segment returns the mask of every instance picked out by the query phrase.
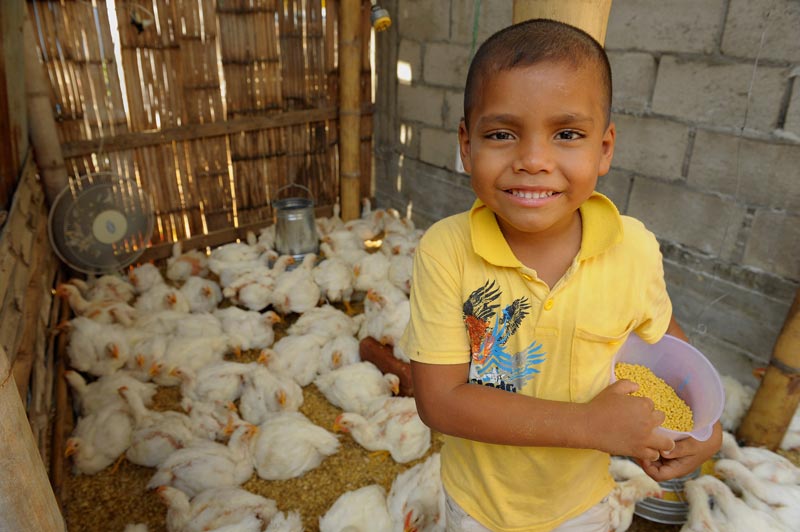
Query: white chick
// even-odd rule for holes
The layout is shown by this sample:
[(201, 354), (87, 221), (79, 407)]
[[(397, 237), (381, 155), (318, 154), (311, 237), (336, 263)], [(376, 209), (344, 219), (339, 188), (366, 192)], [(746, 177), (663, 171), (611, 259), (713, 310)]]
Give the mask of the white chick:
[(330, 371), (341, 368), (348, 365), (360, 362), (360, 343), (355, 337), (349, 334), (341, 334), (326, 342), (321, 349), (321, 361), (319, 373), (324, 374)]
[(398, 289), (385, 290), (385, 284), (381, 290), (371, 289), (367, 292), (366, 299), (370, 304), (365, 303), (365, 317), (358, 334), (359, 339), (371, 337), (386, 345), (395, 345), (404, 332), (410, 318), (410, 302), (401, 291), (402, 297), (396, 297), (391, 292)]
[(190, 313), (205, 313), (212, 312), (222, 300), (222, 292), (218, 284), (211, 280), (196, 276), (190, 276), (179, 290), (188, 304)]
[(199, 367), (196, 371), (188, 368), (176, 368), (172, 371), (180, 378), (182, 396), (193, 401), (216, 401), (225, 403), (237, 400), (242, 394), (244, 378), (247, 373), (253, 370), (253, 364), (245, 364), (221, 360)]
[(255, 530), (260, 531), (278, 512), (276, 502), (238, 487), (230, 487), (212, 488), (201, 492), (191, 499), (183, 492), (167, 485), (157, 488), (158, 495), (168, 507), (166, 522), (169, 531), (193, 532), (216, 530), (229, 525), (243, 525), (238, 530), (246, 530), (250, 520), (255, 520), (258, 526)]
[(319, 372), (321, 365), (321, 348), (325, 341), (324, 337), (309, 334), (307, 335), (289, 335), (285, 336), (273, 344), (272, 348), (262, 350), (263, 363), (274, 373), (294, 379), (301, 386), (305, 386), (312, 382)]
[(312, 253), (305, 255), (300, 265), (293, 269), (279, 274), (275, 279), (275, 289), (270, 295), (270, 304), (279, 312), (285, 315), (292, 312), (301, 314), (316, 307), (321, 298), (320, 288), (314, 280), (312, 272), (317, 256)]
[(260, 247), (266, 250), (274, 250), (275, 246), (275, 242), (276, 228), (274, 223), (270, 225), (266, 226), (260, 230), (257, 242)]
[(306, 529), (304, 529), (301, 515), (296, 511), (290, 511), (285, 513), (279, 512), (274, 516), (267, 527), (263, 532), (302, 532)]
[(176, 411), (166, 411), (160, 412), (147, 409), (137, 393), (129, 393), (128, 389), (124, 386), (119, 389), (119, 394), (127, 401), (135, 422), (130, 444), (126, 452), (126, 456), (129, 461), (135, 464), (147, 467), (157, 467), (173, 452), (188, 445), (199, 436), (195, 432), (193, 423), (187, 415)]
[(352, 295), (355, 289), (354, 284), (355, 280), (351, 266), (345, 262), (342, 258), (335, 256), (327, 258), (318, 264), (312, 271), (313, 278), (315, 282), (320, 288), (321, 294), (328, 302), (343, 302), (347, 308), (350, 306)]
[(183, 253), (181, 242), (179, 241), (173, 244), (173, 256), (167, 259), (167, 264), (166, 277), (171, 280), (176, 281), (184, 281), (192, 276), (205, 277), (208, 273), (208, 258), (205, 253), (199, 250), (193, 250)]
[(767, 532), (787, 532), (792, 529), (784, 527), (782, 523), (769, 513), (752, 508), (743, 500), (737, 497), (725, 483), (711, 475), (704, 475), (691, 481), (696, 485), (700, 485), (713, 500), (714, 508), (713, 517), (720, 531), (729, 532), (748, 532), (756, 530)]
[(129, 281), (117, 275), (108, 274), (92, 280), (88, 283), (76, 278), (70, 279), (68, 282), (78, 287), (85, 298), (91, 301), (108, 300), (114, 300), (127, 303), (133, 300), (135, 296), (135, 289)]
[(67, 348), (71, 367), (98, 376), (111, 374), (124, 366), (128, 358), (130, 349), (127, 336), (124, 329), (120, 326), (115, 324), (103, 324), (81, 316), (68, 321), (69, 337)]
[(727, 528), (724, 522), (724, 517), (717, 507), (712, 510), (711, 506), (712, 500), (706, 488), (708, 474), (692, 480), (687, 480), (684, 484), (684, 493), (688, 507), (688, 512), (685, 524), (681, 527), (680, 532), (726, 532)]
[(75, 473), (91, 475), (95, 474), (113, 464), (127, 449), (130, 445), (134, 426), (134, 421), (127, 407), (123, 407), (118, 404), (113, 404), (94, 413), (79, 419), (71, 436), (66, 443), (65, 456), (72, 456)]
[(795, 412), (795, 413), (781, 441), (780, 448), (784, 450), (792, 450), (800, 447), (800, 407)]
[(146, 381), (150, 380), (158, 373), (159, 365), (163, 363), (171, 336), (167, 334), (154, 334), (154, 335), (136, 342), (131, 349), (129, 358), (126, 363), (126, 367), (134, 377), (140, 380)]
[(304, 401), (302, 389), (292, 378), (280, 378), (269, 371), (266, 367), (256, 364), (247, 374), (244, 381), (239, 408), (242, 418), (246, 421), (253, 424), (261, 424), (268, 418), (271, 413), (297, 411)]
[(387, 256), (381, 253), (372, 253), (364, 256), (355, 262), (352, 267), (354, 279), (354, 286), (356, 290), (365, 291), (378, 285), (379, 283), (387, 280), (390, 266), (390, 262)]
[(94, 413), (112, 404), (116, 403), (123, 407), (125, 402), (118, 392), (119, 388), (124, 386), (128, 389), (128, 393), (138, 395), (144, 404), (150, 404), (157, 390), (156, 385), (152, 383), (142, 382), (134, 377), (131, 373), (121, 370), (102, 377), (88, 384), (81, 374), (75, 371), (67, 370), (65, 376), (73, 391), (74, 402), (84, 416)]
[(75, 314), (103, 324), (110, 324), (119, 323), (123, 325), (130, 325), (136, 318), (136, 310), (125, 302), (117, 299), (105, 299), (87, 300), (82, 296), (78, 287), (72, 284), (60, 283), (56, 289), (56, 295), (68, 301), (70, 307)]
[(164, 285), (164, 280), (161, 273), (155, 265), (151, 263), (144, 263), (132, 269), (128, 274), (128, 278), (138, 294), (144, 293), (157, 286)]
[(399, 463), (405, 463), (421, 457), (430, 449), (431, 432), (418, 416), (413, 397), (392, 397), (387, 399), (374, 401), (372, 407), (366, 416), (351, 412), (345, 412), (337, 417), (334, 424), (334, 431), (348, 432), (358, 444), (370, 451), (388, 450), (395, 461)]
[(190, 312), (190, 305), (184, 294), (178, 289), (165, 284), (161, 284), (153, 287), (140, 295), (134, 304), (134, 307), (139, 314), (151, 313), (160, 311), (169, 310), (186, 313)]
[(148, 489), (166, 485), (177, 488), (192, 497), (207, 489), (240, 486), (252, 476), (253, 468), (252, 456), (249, 448), (253, 437), (258, 432), (257, 427), (250, 425), (242, 425), (232, 434), (227, 445), (209, 441), (196, 440), (187, 447), (177, 450), (167, 457), (147, 484)]
[(339, 449), (339, 441), (335, 435), (313, 423), (300, 412), (284, 412), (270, 415), (266, 421), (260, 425), (258, 437), (254, 443), (253, 454), (257, 475), (266, 480), (281, 480), (298, 477), (317, 467), (325, 457), (332, 455)]
[(741, 463), (730, 459), (721, 459), (714, 463), (715, 473), (724, 479), (726, 483), (733, 487), (742, 494), (744, 501), (753, 510), (759, 509), (768, 515), (772, 515), (789, 527), (795, 527), (800, 520), (800, 484), (781, 484), (762, 479), (752, 472), (748, 467)]
[(720, 421), (724, 430), (731, 432), (736, 431), (743, 417), (746, 413), (752, 401), (755, 391), (753, 387), (745, 384), (730, 376), (724, 375), (720, 377), (723, 385), (725, 398), (724, 406)]
[(154, 381), (163, 386), (173, 386), (178, 385), (182, 382), (177, 374), (173, 373), (172, 369), (179, 368), (185, 371), (198, 371), (201, 367), (224, 360), (225, 354), (236, 350), (237, 346), (233, 343), (233, 339), (224, 333), (218, 336), (192, 337), (174, 337), (170, 338), (164, 357), (160, 362), (164, 370), (153, 376)]
[(174, 322), (175, 327), (171, 334), (180, 337), (210, 337), (223, 335), (224, 331), (222, 323), (214, 314), (205, 312), (200, 312), (191, 314), (177, 313), (181, 317)]
[(234, 306), (215, 310), (213, 315), (219, 319), (225, 333), (232, 337), (234, 343), (243, 350), (268, 348), (274, 344), (274, 325), (282, 320), (279, 315), (272, 311), (268, 311), (263, 314), (255, 311), (247, 311)]
[(287, 331), (291, 335), (296, 335), (313, 334), (324, 337), (326, 339), (331, 339), (339, 335), (344, 334), (355, 335), (359, 328), (359, 320), (349, 316), (332, 305), (326, 304), (319, 307), (316, 307), (305, 312), (291, 325)]
[(329, 402), (347, 412), (353, 412), (365, 415), (371, 407), (373, 399), (385, 399), (397, 394), (399, 390), (399, 378), (391, 373), (384, 374), (371, 362), (364, 361), (348, 365), (321, 375), (315, 379), (314, 383), (323, 394)]
[(388, 511), (385, 491), (383, 487), (377, 484), (372, 484), (358, 489), (346, 492), (339, 496), (333, 504), (319, 520), (319, 532), (340, 532), (344, 530), (350, 530), (356, 532), (389, 531), (393, 529), (391, 518)]
[(750, 446), (740, 447), (732, 433), (723, 431), (720, 453), (724, 458), (735, 460), (743, 464), (758, 477), (771, 482), (787, 484), (800, 484), (800, 469), (786, 458), (768, 449)]
[(395, 286), (399, 288), (406, 294), (410, 294), (411, 279), (413, 264), (413, 257), (408, 255), (393, 255), (390, 259), (390, 264), (387, 276), (388, 280)]
[(397, 531), (401, 523), (404, 531), (412, 530), (430, 532), (444, 532), (446, 527), (446, 499), (440, 476), (440, 453), (434, 453), (424, 461), (399, 474), (393, 481), (387, 500), (387, 506)]
[(640, 474), (634, 475), (625, 480), (617, 481), (615, 486), (609, 495), (610, 517), (611, 528), (616, 532), (623, 532), (631, 526), (636, 503), (648, 497), (660, 497), (663, 491), (659, 484), (641, 470)]
[(238, 415), (235, 403), (224, 403), (212, 401), (193, 401), (188, 398), (182, 398), (181, 405), (187, 413), (194, 427), (193, 431), (208, 440), (226, 441), (240, 426), (248, 424)]
[(336, 230), (344, 229), (344, 224), (340, 216), (341, 209), (337, 198), (337, 202), (333, 205), (333, 212), (331, 217), (319, 217), (315, 219), (316, 228), (319, 236), (323, 237)]

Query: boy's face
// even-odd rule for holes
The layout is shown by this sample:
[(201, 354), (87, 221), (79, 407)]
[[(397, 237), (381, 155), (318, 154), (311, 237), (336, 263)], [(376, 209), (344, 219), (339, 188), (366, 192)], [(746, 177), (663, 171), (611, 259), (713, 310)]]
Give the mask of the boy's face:
[(478, 196), (495, 214), (506, 237), (555, 236), (570, 226), (578, 208), (593, 192), (598, 176), (608, 172), (613, 154), (615, 131), (613, 124), (606, 126), (606, 109), (596, 69), (592, 64), (577, 69), (568, 63), (547, 62), (495, 73), (483, 82), (471, 112), (469, 132), (462, 120), (459, 130), (459, 141), (464, 168), (471, 176), (472, 186)]

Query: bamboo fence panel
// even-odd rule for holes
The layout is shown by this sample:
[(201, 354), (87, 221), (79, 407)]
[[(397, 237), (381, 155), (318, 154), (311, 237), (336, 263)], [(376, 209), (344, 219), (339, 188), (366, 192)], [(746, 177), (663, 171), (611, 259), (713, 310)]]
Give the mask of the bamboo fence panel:
[[(156, 216), (152, 245), (193, 237), (272, 219), (271, 203), (283, 186), (295, 183), (308, 187), (317, 206), (331, 206), (339, 197), (338, 138), (337, 1), (319, 0), (27, 0), (36, 35), (52, 89), (53, 105), (69, 173), (74, 177), (106, 171), (134, 180), (152, 195)], [(371, 117), (361, 120), (363, 175), (369, 176), (371, 163)], [(307, 118), (252, 125), (254, 120), (285, 116), (304, 112)], [(365, 54), (365, 85), (362, 101), (369, 101), (369, 61)], [(362, 2), (362, 19), (368, 24), (369, 4)], [(211, 124), (233, 124), (228, 130), (208, 128)]]

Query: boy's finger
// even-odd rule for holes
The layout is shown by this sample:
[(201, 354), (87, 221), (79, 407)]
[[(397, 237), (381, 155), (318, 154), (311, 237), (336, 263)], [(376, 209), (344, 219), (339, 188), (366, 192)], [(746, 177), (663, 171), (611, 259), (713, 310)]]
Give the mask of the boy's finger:
[(639, 389), (639, 384), (627, 379), (622, 379), (615, 382), (611, 385), (617, 393), (624, 394), (629, 394), (634, 392)]

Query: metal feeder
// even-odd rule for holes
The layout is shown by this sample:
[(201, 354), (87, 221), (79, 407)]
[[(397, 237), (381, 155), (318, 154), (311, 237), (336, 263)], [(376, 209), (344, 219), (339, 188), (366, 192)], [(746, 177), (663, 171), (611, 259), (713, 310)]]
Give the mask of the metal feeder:
[(276, 195), (288, 188), (293, 187), (303, 189), (309, 197), (291, 197), (272, 201), (274, 224), (275, 222), (275, 249), (281, 255), (291, 255), (299, 264), (307, 254), (318, 253), (319, 247), (319, 240), (316, 229), (314, 205), (310, 190), (306, 187), (295, 183), (279, 188)]

